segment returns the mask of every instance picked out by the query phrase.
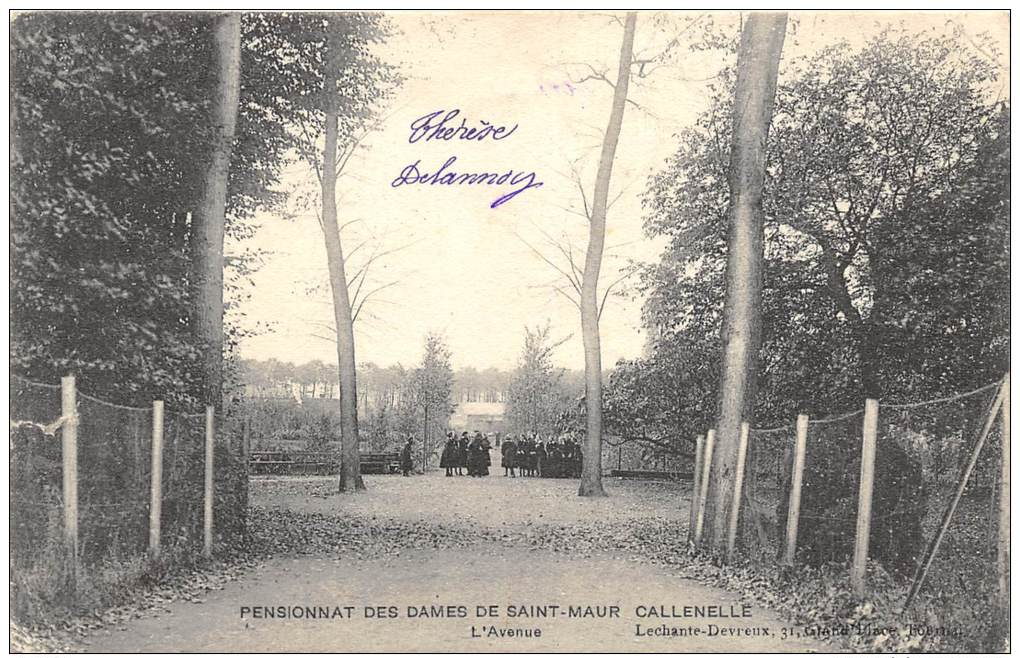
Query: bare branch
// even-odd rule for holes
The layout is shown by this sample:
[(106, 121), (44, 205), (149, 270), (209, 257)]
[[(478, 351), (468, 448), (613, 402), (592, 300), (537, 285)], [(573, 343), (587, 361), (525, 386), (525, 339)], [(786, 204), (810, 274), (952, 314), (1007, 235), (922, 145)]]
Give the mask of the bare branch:
[(561, 253), (570, 265), (571, 271), (574, 275), (571, 280), (575, 288), (579, 290), (581, 286), (581, 279), (583, 272), (575, 263), (573, 256), (573, 246), (568, 236), (566, 239), (567, 244), (566, 247), (552, 237), (549, 233), (533, 222), (533, 224), (538, 231), (542, 233), (548, 243)]
[(613, 199), (607, 203), (607, 210), (612, 208), (612, 207), (622, 196), (626, 190), (626, 188), (621, 189)]
[(568, 66), (584, 66), (588, 68), (590, 73), (582, 77), (575, 79), (568, 74), (568, 79), (575, 84), (582, 84), (590, 80), (601, 81), (607, 84), (611, 88), (615, 89), (615, 85), (607, 76), (607, 71), (599, 71), (589, 63), (585, 62), (577, 63), (567, 63)]
[(610, 245), (606, 245), (605, 250), (607, 253), (613, 251), (614, 251), (626, 246), (642, 242), (641, 240), (636, 239), (634, 240), (630, 240), (623, 242), (617, 243)]
[(359, 218), (357, 219), (353, 219), (346, 222), (340, 225), (338, 230), (341, 232), (349, 226), (359, 222), (364, 221)]
[(380, 286), (370, 291), (362, 298), (353, 311), (353, 321), (357, 321), (358, 318), (365, 303), (376, 293), (396, 285), (399, 281), (393, 281)]
[(361, 268), (359, 272), (354, 276), (348, 284), (348, 291), (356, 280), (357, 283), (353, 292), (350, 297), (350, 302), (352, 309), (357, 305), (361, 290), (367, 277), (368, 270), (372, 261), (369, 261), (369, 263)]
[[(381, 251), (377, 248), (353, 275), (350, 279), (348, 285), (349, 289), (357, 283), (351, 298), (352, 309), (356, 308), (359, 310), (372, 292), (360, 299), (360, 294), (367, 279), (369, 270), (376, 261), (384, 257), (408, 248), (422, 241), (418, 240), (389, 249)], [(393, 284), (388, 284), (386, 287)]]
[(569, 301), (580, 311), (580, 302), (570, 295), (559, 286), (554, 286), (553, 289), (556, 292), (564, 296)]
[(358, 251), (366, 245), (371, 241), (367, 239), (357, 244), (351, 251), (346, 254), (346, 260), (350, 260)]
[(574, 278), (541, 252), (533, 246), (518, 233), (515, 232), (515, 236), (531, 250), (536, 255), (542, 260), (565, 278), (577, 292), (580, 295), (580, 286), (575, 282)]
[(584, 212), (589, 221), (591, 218), (590, 209), (582, 183), (578, 174), (575, 179), (577, 185), (580, 192), (584, 207)]
[(600, 320), (609, 297), (613, 289), (620, 283), (632, 275), (633, 270), (627, 270), (619, 277), (610, 283), (608, 287), (605, 289), (602, 300), (599, 306), (598, 313), (598, 317)]
[[(651, 74), (655, 69), (659, 68), (666, 58), (680, 43), (681, 38), (688, 32), (703, 21), (707, 14), (702, 14), (689, 22), (686, 27), (676, 34), (671, 40), (666, 43), (660, 51), (653, 55), (645, 56), (632, 60), (632, 66), (637, 66), (638, 71), (632, 75), (638, 78), (644, 78)], [(661, 65), (647, 69), (645, 68), (652, 63), (658, 63)]]
[(574, 262), (573, 255), (573, 245), (568, 236), (567, 238), (568, 252), (567, 254), (568, 260), (574, 272), (577, 274), (579, 282), (583, 277), (583, 270)]
[(552, 206), (567, 213), (583, 218), (587, 220), (588, 218), (583, 211), (579, 211), (573, 208), (553, 203)]
[(658, 121), (662, 121), (661, 117), (652, 112), (647, 108), (628, 97), (624, 100), (634, 107), (648, 116)]

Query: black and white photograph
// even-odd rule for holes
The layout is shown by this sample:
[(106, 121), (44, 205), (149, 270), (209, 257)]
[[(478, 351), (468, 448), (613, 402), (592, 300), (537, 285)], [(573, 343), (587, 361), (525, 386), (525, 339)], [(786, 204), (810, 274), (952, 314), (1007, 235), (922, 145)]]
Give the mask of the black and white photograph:
[(9, 9), (9, 652), (14, 653), (890, 653), (1010, 653), (1011, 10), (995, 9), (576, 8), (374, 9), (360, 6)]

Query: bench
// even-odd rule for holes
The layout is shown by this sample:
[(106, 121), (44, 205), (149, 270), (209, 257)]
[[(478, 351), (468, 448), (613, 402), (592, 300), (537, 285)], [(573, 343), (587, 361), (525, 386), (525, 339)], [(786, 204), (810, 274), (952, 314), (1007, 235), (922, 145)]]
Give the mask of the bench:
[(251, 453), (249, 474), (254, 475), (327, 475), (339, 473), (339, 457), (335, 452), (285, 451), (256, 451)]
[(610, 471), (610, 476), (631, 479), (658, 480), (693, 480), (693, 474), (687, 472), (665, 471), (631, 470), (622, 470), (614, 469)]
[(364, 453), (360, 455), (360, 472), (363, 474), (391, 474), (400, 472), (400, 453)]
[[(249, 474), (254, 475), (334, 475), (340, 472), (340, 457), (338, 452), (282, 451), (257, 451), (251, 453)], [(365, 474), (390, 474), (400, 472), (400, 453), (365, 453), (360, 455), (360, 473)]]

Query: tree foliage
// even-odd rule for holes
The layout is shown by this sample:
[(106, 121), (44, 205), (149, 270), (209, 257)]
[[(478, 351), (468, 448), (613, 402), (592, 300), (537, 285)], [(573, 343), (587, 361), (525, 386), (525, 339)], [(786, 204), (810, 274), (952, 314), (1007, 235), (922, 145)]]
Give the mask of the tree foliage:
[[(916, 400), (973, 388), (1000, 377), (1008, 362), (1008, 107), (987, 98), (995, 68), (963, 43), (960, 35), (913, 36), (887, 30), (856, 51), (841, 43), (810, 57), (794, 59), (782, 70), (767, 151), (765, 190), (765, 264), (763, 302), (763, 343), (754, 421), (759, 425), (787, 423), (798, 410), (818, 417), (861, 406), (865, 395), (892, 401)], [(714, 400), (725, 257), (725, 215), (732, 71), (725, 72), (713, 86), (713, 103), (692, 128), (681, 134), (677, 152), (652, 180), (646, 195), (646, 232), (669, 239), (662, 259), (643, 273), (645, 323), (650, 332), (650, 356), (640, 364), (664, 377), (677, 368), (690, 375), (676, 392), (688, 418), (698, 419), (697, 399)]]
[(435, 447), (429, 440), (435, 428), (443, 428), (453, 410), (452, 394), (454, 373), (451, 364), (451, 352), (444, 338), (441, 334), (431, 332), (426, 335), (422, 362), (412, 373), (411, 393), (414, 404), (419, 413), (419, 420), (426, 446)]
[[(211, 15), (199, 13), (133, 13), (39, 12), (19, 16), (12, 22), (11, 307), (13, 317), (11, 354), (13, 370), (44, 381), (74, 371), (87, 389), (141, 405), (156, 397), (187, 405), (197, 394), (199, 357), (191, 327), (189, 254), (192, 238), (190, 214), (196, 207), (210, 139), (207, 117), (210, 97)], [(242, 26), (242, 79), (237, 135), (229, 175), (226, 231), (232, 238), (243, 239), (253, 231), (248, 220), (257, 210), (276, 207), (281, 197), (275, 185), (296, 141), (294, 99), (308, 93), (316, 81), (303, 67), (280, 56), (280, 14), (245, 14)], [(227, 261), (226, 286), (238, 287), (252, 265), (245, 258)], [(227, 348), (237, 343), (237, 324), (227, 329)]]
[(508, 384), (505, 418), (509, 432), (548, 435), (554, 433), (559, 419), (565, 409), (572, 408), (576, 403), (570, 396), (563, 383), (563, 370), (555, 367), (551, 361), (555, 349), (564, 341), (554, 342), (550, 336), (551, 326), (548, 322), (545, 326), (525, 327), (525, 338), (518, 365)]

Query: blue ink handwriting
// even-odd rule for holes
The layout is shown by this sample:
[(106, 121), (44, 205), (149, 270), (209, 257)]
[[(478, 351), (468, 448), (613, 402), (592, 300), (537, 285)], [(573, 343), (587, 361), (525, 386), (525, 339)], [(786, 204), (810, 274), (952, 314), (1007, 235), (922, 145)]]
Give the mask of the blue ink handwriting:
[(490, 204), (490, 208), (496, 208), (529, 189), (539, 188), (544, 184), (536, 179), (536, 172), (515, 172), (510, 170), (503, 174), (486, 172), (482, 173), (458, 173), (448, 170), (457, 160), (457, 156), (452, 156), (434, 173), (423, 172), (419, 169), (420, 159), (404, 167), (399, 176), (390, 183), (393, 188), (413, 184), (444, 185), (483, 184), (503, 186), (508, 185), (514, 189), (499, 197)]
[(486, 120), (480, 120), (481, 127), (467, 127), (467, 120), (462, 118), (459, 125), (448, 125), (455, 120), (460, 113), (460, 109), (452, 109), (439, 119), (444, 110), (440, 110), (421, 116), (410, 124), (411, 131), (408, 141), (413, 144), (421, 140), (428, 142), (434, 139), (449, 141), (455, 139), (475, 141), (481, 141), (489, 137), (494, 140), (506, 139), (516, 131), (518, 124), (509, 129), (504, 126), (495, 126)]

